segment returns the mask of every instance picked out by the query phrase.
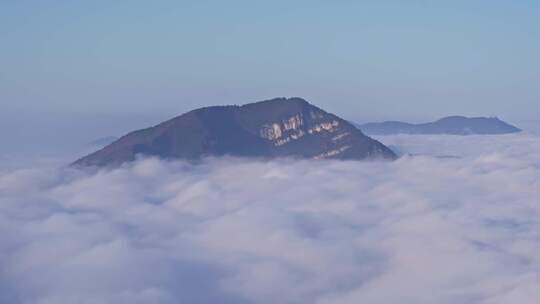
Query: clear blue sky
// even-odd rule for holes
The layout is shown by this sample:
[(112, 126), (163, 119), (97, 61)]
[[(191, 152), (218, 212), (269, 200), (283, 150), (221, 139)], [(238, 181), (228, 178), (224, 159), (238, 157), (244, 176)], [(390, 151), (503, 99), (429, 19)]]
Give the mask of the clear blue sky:
[(23, 138), (30, 130), (20, 124), (24, 117), (44, 126), (53, 119), (58, 126), (71, 125), (73, 130), (86, 129), (89, 137), (101, 134), (120, 132), (171, 117), (199, 106), (219, 104), (239, 104), (279, 96), (300, 96), (332, 112), (357, 121), (396, 119), (419, 121), (452, 114), (498, 116), (514, 121), (540, 118), (540, 2), (532, 0), (480, 1), (376, 0), (370, 1), (331, 0), (321, 1), (117, 1), (108, 0), (74, 1), (0, 0), (0, 127), (17, 130)]

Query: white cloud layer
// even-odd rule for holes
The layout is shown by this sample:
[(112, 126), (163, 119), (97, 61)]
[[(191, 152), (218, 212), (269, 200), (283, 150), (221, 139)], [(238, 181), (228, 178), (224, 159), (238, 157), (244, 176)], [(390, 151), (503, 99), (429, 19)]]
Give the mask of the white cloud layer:
[(385, 142), (417, 156), (407, 156), (390, 163), (307, 161), (262, 162), (233, 159), (211, 159), (197, 166), (180, 162), (170, 163), (150, 159), (116, 170), (91, 174), (72, 170), (44, 167), (29, 169), (0, 166), (0, 303), (20, 304), (217, 303), (307, 303), (331, 304), (344, 303), (481, 303), (486, 304), (537, 303), (540, 298), (540, 137), (519, 134), (507, 136), (464, 137), (399, 136), (379, 138)]

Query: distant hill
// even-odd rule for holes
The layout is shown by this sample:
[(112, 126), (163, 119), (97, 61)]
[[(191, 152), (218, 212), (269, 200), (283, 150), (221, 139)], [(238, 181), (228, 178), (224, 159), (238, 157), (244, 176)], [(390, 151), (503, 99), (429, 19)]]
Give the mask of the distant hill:
[(228, 155), (242, 157), (259, 157), (263, 158), (290, 157), (318, 159), (395, 159), (396, 155), (381, 143), (368, 137), (350, 123), (311, 104), (300, 98), (278, 98), (270, 100), (238, 106), (217, 106), (198, 109), (187, 113), (153, 127), (130, 133), (102, 149), (75, 162), (76, 166), (114, 166), (135, 160), (137, 155), (154, 156), (166, 159), (183, 159), (194, 160), (207, 156), (219, 156)]
[(482, 134), (486, 135), (491, 134), (503, 134), (520, 132), (520, 129), (505, 122), (497, 118), (485, 118), (483, 117), (469, 118), (461, 116), (450, 116), (433, 122), (418, 124), (413, 124), (396, 121), (390, 121), (378, 123), (371, 123), (356, 125), (365, 133), (371, 135), (413, 134), (440, 134), (463, 135)]

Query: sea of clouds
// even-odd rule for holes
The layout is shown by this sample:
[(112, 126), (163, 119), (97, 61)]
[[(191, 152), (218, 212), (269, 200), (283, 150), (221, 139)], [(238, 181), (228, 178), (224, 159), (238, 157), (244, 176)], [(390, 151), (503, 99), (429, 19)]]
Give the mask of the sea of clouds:
[(267, 162), (229, 158), (209, 159), (197, 165), (148, 159), (111, 171), (83, 172), (45, 161), (16, 162), (12, 159), (0, 157), (0, 304), (245, 303), (316, 303), (320, 304), (355, 303), (481, 303), (486, 304), (537, 303), (540, 298), (540, 136), (526, 133), (500, 136), (389, 136), (378, 138), (404, 155), (395, 162), (311, 161), (284, 160)]

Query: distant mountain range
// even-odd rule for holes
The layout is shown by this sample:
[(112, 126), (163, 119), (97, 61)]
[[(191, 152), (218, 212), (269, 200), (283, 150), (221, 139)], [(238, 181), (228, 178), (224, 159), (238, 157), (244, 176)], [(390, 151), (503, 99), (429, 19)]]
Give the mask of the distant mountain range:
[(487, 118), (481, 117), (469, 118), (461, 116), (449, 116), (433, 122), (417, 124), (395, 121), (390, 121), (378, 123), (357, 124), (356, 126), (368, 135), (381, 135), (404, 134), (440, 134), (463, 135), (482, 134), (486, 135), (491, 134), (503, 134), (520, 132), (520, 129), (505, 122), (497, 118)]
[(285, 157), (316, 159), (348, 159), (352, 160), (375, 159), (395, 159), (396, 155), (388, 148), (379, 142), (365, 135), (350, 123), (311, 104), (300, 98), (277, 98), (275, 99), (238, 106), (218, 106), (201, 108), (189, 112), (153, 127), (132, 132), (100, 150), (75, 162), (75, 166), (115, 166), (135, 160), (138, 155), (159, 157), (165, 159), (179, 159), (196, 160), (206, 156), (229, 156), (266, 158)]

